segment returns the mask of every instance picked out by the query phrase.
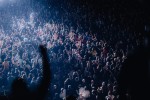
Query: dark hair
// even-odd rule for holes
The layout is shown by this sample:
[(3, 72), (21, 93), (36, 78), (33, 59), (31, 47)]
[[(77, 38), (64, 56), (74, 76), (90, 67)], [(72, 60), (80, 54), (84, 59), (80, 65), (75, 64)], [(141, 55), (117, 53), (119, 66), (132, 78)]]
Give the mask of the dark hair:
[(68, 97), (67, 95), (66, 100), (76, 100), (76, 97), (71, 95), (69, 96)]
[(12, 91), (15, 92), (16, 92), (21, 89), (22, 90), (27, 90), (27, 85), (25, 81), (23, 81), (25, 80), (19, 77), (15, 79), (12, 84)]

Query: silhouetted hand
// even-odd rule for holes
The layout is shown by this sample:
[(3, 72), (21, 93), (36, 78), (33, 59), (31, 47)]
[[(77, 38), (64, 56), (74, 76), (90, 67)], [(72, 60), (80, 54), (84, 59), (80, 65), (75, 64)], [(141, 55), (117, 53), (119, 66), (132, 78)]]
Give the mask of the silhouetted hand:
[(47, 52), (47, 48), (42, 45), (40, 45), (39, 48), (39, 50), (41, 54), (42, 58), (43, 72), (43, 77), (40, 84), (39, 85), (37, 91), (37, 98), (35, 99), (40, 100), (44, 99), (45, 95), (47, 94), (50, 83), (51, 74), (50, 71), (50, 66)]
[(39, 50), (41, 54), (42, 60), (42, 64), (43, 76), (39, 85), (38, 85), (36, 90), (32, 92), (30, 92), (26, 85), (26, 84), (22, 78), (18, 78), (15, 80), (14, 81), (12, 85), (12, 94), (11, 94), (9, 99), (12, 100), (31, 100), (29, 99), (36, 100), (44, 100), (46, 96), (47, 92), (48, 94), (48, 90), (50, 83), (50, 67), (49, 60), (47, 55), (47, 51), (46, 47), (45, 47), (42, 45), (40, 45), (39, 48)]

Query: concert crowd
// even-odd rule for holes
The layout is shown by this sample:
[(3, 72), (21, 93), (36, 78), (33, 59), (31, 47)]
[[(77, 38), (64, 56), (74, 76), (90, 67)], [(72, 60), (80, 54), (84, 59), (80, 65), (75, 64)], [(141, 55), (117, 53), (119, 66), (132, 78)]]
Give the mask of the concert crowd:
[[(46, 7), (39, 3), (37, 3), (33, 6), (29, 5), (24, 6), (17, 4), (15, 9), (8, 9), (15, 5), (10, 5), (4, 10), (0, 12), (0, 20), (1, 24), (0, 31), (0, 95), (8, 95), (11, 84), (15, 77), (20, 77), (25, 79), (30, 89), (34, 89), (38, 84), (41, 78), (42, 74), (42, 61), (38, 49), (38, 45), (42, 44), (46, 46), (48, 51), (48, 55), (50, 59), (52, 74), (52, 81), (49, 90), (48, 99), (55, 100), (64, 100), (66, 96), (72, 95), (78, 98), (78, 100), (119, 100), (119, 96), (117, 90), (118, 87), (117, 80), (122, 64), (127, 57), (128, 53), (135, 48), (141, 44), (143, 39), (141, 33), (130, 31), (130, 27), (124, 26), (116, 22), (115, 16), (112, 14), (107, 14), (104, 12), (96, 13), (94, 7), (87, 4), (78, 5), (73, 5), (69, 3), (65, 2), (66, 4), (61, 3), (59, 7), (55, 7), (51, 6)], [(118, 18), (123, 19), (122, 15), (118, 15)]]

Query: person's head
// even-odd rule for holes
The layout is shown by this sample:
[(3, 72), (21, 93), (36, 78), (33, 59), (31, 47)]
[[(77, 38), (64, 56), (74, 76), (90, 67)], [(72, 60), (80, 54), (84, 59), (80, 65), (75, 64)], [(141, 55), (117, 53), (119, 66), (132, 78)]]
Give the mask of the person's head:
[(82, 79), (82, 83), (85, 83), (85, 79)]
[(97, 92), (98, 93), (102, 93), (102, 87), (98, 87)]
[(115, 86), (113, 86), (113, 91), (114, 93), (117, 89), (117, 87)]
[(56, 89), (57, 89), (57, 85), (53, 85), (53, 88)]
[(59, 91), (63, 92), (64, 90), (64, 88), (60, 88), (62, 89)]
[(68, 89), (71, 89), (71, 85), (68, 85)]
[(92, 95), (96, 95), (97, 91), (93, 89), (91, 92)]
[(79, 80), (79, 78), (77, 77), (75, 77), (75, 81), (78, 82)]
[(27, 79), (27, 75), (25, 74), (23, 74), (22, 77), (23, 79)]
[(106, 66), (109, 66), (109, 62), (106, 62)]
[(21, 78), (17, 78), (13, 81), (11, 89), (11, 94), (12, 98), (16, 98), (27, 95), (29, 93), (27, 85), (25, 81)]
[(94, 80), (91, 80), (91, 84), (94, 84)]
[(31, 78), (32, 77), (32, 73), (29, 73), (28, 76), (28, 78)]
[(105, 82), (102, 82), (102, 86), (105, 86)]

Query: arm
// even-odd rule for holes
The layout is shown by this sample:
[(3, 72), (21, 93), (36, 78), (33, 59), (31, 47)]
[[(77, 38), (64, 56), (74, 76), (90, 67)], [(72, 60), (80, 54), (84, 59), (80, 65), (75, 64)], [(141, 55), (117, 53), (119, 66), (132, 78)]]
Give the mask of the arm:
[(41, 44), (39, 47), (42, 58), (43, 72), (43, 76), (41, 82), (38, 87), (37, 90), (36, 100), (43, 100), (46, 95), (47, 94), (50, 83), (51, 76), (50, 73), (50, 66), (48, 57), (47, 53), (47, 49), (43, 46)]

